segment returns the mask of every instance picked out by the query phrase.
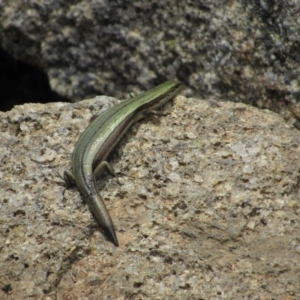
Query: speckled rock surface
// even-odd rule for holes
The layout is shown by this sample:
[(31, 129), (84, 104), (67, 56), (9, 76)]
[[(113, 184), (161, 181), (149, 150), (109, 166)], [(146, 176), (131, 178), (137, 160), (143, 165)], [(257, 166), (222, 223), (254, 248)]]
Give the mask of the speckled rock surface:
[(116, 226), (120, 247), (116, 248), (103, 235), (75, 187), (65, 190), (59, 174), (70, 167), (70, 158), (75, 142), (92, 117), (117, 102), (104, 96), (72, 105), (61, 103), (44, 105), (30, 104), (16, 107), (8, 113), (0, 113), (0, 209), (0, 299), (300, 299), (300, 226), (299, 179), (300, 133), (287, 125), (276, 114), (241, 104), (196, 100), (178, 96), (174, 101), (172, 113), (164, 117), (150, 117), (135, 125), (121, 142), (111, 158), (116, 170), (121, 172), (118, 184), (116, 179), (106, 174), (98, 179), (99, 188)]
[(17, 59), (40, 67), (47, 73), (52, 89), (69, 99), (78, 100), (100, 94), (115, 96), (120, 98), (125, 89), (129, 92), (140, 88), (145, 90), (167, 79), (180, 79), (191, 89), (186, 94), (203, 97), (212, 96), (216, 99), (221, 99), (247, 103), (263, 108), (267, 108), (279, 113), (290, 123), (300, 128), (300, 104), (299, 81), (300, 75), (299, 16), (300, 7), (298, 1), (290, 0), (257, 1), (253, 0), (229, 1), (155, 0), (151, 1), (97, 0), (59, 1), (55, 0), (27, 1), (0, 1), (0, 46)]

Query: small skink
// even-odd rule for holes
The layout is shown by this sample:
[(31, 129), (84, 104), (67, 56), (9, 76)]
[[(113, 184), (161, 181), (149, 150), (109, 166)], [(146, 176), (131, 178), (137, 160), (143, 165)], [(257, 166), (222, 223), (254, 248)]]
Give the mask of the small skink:
[(132, 98), (125, 100), (113, 107), (107, 110), (94, 119), (81, 135), (75, 146), (72, 156), (72, 166), (73, 174), (68, 171), (64, 171), (64, 178), (68, 186), (75, 182), (84, 199), (86, 200), (90, 210), (104, 230), (115, 246), (119, 245), (112, 220), (103, 201), (96, 188), (95, 176), (100, 175), (105, 167), (110, 173), (114, 174), (113, 168), (106, 160), (110, 153), (133, 123), (143, 118), (151, 113), (159, 113), (156, 109), (162, 106), (180, 92), (182, 84), (179, 82), (171, 81), (167, 81), (146, 92)]

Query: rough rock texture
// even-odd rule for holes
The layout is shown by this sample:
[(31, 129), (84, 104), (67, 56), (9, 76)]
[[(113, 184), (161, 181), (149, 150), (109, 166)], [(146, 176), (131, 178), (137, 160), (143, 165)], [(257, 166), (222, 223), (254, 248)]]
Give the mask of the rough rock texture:
[(146, 89), (167, 79), (180, 79), (190, 88), (188, 95), (214, 96), (214, 98), (248, 103), (263, 108), (268, 108), (280, 113), (286, 120), (300, 128), (299, 86), (300, 70), (299, 23), (300, 9), (299, 1), (289, 0), (259, 1), (255, 0), (229, 1), (183, 1), (179, 0), (163, 1), (112, 1), (98, 0), (60, 1), (56, 0), (28, 1), (9, 1), (5, 0), (0, 2), (0, 46), (18, 59), (39, 66), (48, 74), (51, 86), (56, 92), (75, 101), (92, 95), (103, 94), (120, 97), (126, 88), (131, 92), (139, 86)]
[(111, 159), (116, 169), (123, 173), (119, 177), (120, 185), (111, 175), (103, 175), (98, 182), (100, 191), (115, 223), (120, 244), (119, 249), (105, 239), (75, 187), (65, 191), (58, 174), (70, 166), (70, 158), (75, 142), (92, 117), (114, 103), (108, 97), (102, 97), (73, 104), (58, 103), (45, 105), (31, 104), (16, 107), (8, 113), (0, 113), (0, 209), (0, 299), (244, 299), (300, 299), (300, 226), (299, 179), (300, 133), (286, 124), (276, 114), (240, 104), (195, 100), (179, 96), (174, 100), (174, 111), (165, 117), (150, 117), (134, 126), (121, 142)]

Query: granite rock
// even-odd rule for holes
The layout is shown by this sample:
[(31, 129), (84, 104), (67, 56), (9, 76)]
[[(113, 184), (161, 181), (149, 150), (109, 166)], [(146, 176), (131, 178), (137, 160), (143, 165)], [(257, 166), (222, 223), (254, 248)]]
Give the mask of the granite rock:
[(0, 187), (1, 194), (0, 237), (0, 299), (300, 299), (299, 279), (300, 269), (299, 175), (300, 132), (288, 125), (275, 113), (238, 103), (218, 102), (211, 98), (206, 101), (178, 96), (174, 100), (172, 113), (163, 117), (151, 116), (133, 126), (109, 158), (118, 174), (118, 181), (110, 175), (104, 173), (96, 183), (116, 226), (120, 247), (116, 247), (106, 239), (75, 187), (66, 190), (59, 174), (70, 167), (70, 157), (77, 139), (93, 117), (118, 101), (102, 96), (75, 104), (58, 103), (21, 105), (6, 113), (0, 113)]

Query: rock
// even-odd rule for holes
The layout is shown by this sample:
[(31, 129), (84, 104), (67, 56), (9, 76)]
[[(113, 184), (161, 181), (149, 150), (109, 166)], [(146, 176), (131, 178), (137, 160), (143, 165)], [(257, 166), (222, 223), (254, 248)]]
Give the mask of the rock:
[(247, 103), (257, 107), (270, 109), (281, 114), (285, 120), (299, 128), (300, 106), (299, 79), (300, 75), (299, 22), (298, 18), (299, 4), (293, 0), (257, 1), (186, 1), (159, 1), (145, 2), (105, 1), (101, 0), (69, 2), (52, 0), (34, 2), (30, 1), (0, 1), (0, 46), (15, 58), (39, 67), (48, 75), (51, 88), (62, 96), (74, 101), (100, 94), (122, 97), (125, 89), (130, 92), (149, 88), (165, 80), (178, 78), (190, 88), (187, 92), (188, 96), (201, 94), (204, 99), (210, 96), (220, 99)]
[(0, 151), (1, 155), (0, 180), (1, 200), (0, 233), (1, 299), (64, 299), (217, 299), (296, 299), (300, 297), (299, 282), (300, 265), (299, 176), (300, 133), (274, 113), (238, 103), (196, 100), (178, 96), (174, 101), (174, 109), (169, 115), (162, 117), (151, 116), (133, 126), (109, 159), (119, 173), (118, 180), (104, 173), (98, 180), (98, 188), (116, 225), (120, 248), (116, 247), (106, 239), (81, 197), (76, 187), (65, 190), (60, 174), (71, 167), (70, 157), (77, 139), (93, 117), (117, 101), (104, 96), (74, 104), (56, 103), (21, 105), (6, 113), (0, 113)]

